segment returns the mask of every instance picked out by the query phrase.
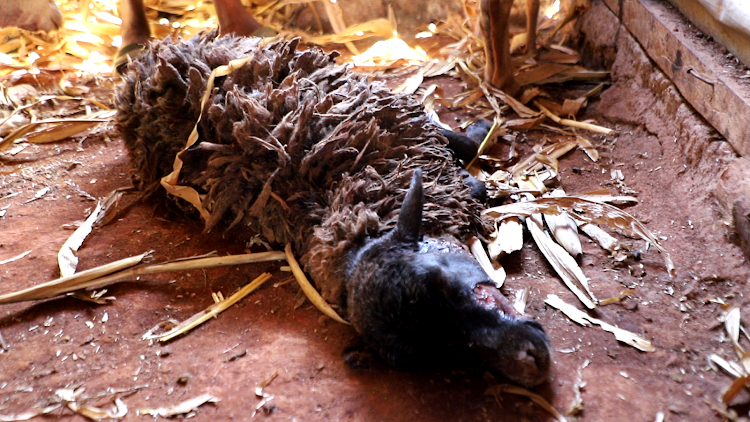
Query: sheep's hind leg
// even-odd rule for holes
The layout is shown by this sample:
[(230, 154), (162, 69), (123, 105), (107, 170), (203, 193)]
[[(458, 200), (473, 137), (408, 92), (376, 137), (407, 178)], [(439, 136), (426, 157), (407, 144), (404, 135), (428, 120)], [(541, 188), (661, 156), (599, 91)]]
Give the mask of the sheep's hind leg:
[(373, 367), (379, 360), (374, 350), (370, 347), (359, 337), (359, 336), (358, 335), (342, 353), (342, 357), (345, 363), (352, 369), (368, 369)]
[[(465, 135), (446, 129), (440, 131), (448, 140), (448, 146), (452, 151), (455, 158), (466, 165), (471, 162), (478, 153), (479, 147), (491, 128), (491, 124), (487, 120), (481, 119), (476, 122), (467, 128)], [(462, 170), (460, 174), (464, 179), (464, 183), (471, 188), (471, 196), (476, 199), (482, 202), (486, 201), (487, 197), (486, 187), (466, 170)]]
[(465, 135), (446, 129), (441, 129), (440, 132), (448, 141), (448, 147), (453, 153), (454, 157), (465, 165), (471, 162), (476, 155), (482, 142), (491, 129), (491, 125), (487, 120), (481, 119), (467, 127)]

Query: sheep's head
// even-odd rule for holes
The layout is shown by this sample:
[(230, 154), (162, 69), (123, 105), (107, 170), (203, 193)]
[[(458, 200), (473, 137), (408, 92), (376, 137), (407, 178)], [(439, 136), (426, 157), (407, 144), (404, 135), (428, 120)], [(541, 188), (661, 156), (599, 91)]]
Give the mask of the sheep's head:
[(472, 301), (489, 312), (490, 318), (479, 318), (467, 321), (470, 326), (468, 333), (469, 346), (487, 367), (524, 386), (530, 387), (540, 384), (546, 380), (551, 364), (551, 350), (548, 338), (541, 325), (537, 321), (518, 315), (504, 296), (493, 286), (486, 284), (479, 284), (474, 288)]
[(347, 304), (350, 320), (366, 344), (392, 365), (406, 368), (417, 367), (444, 357), (461, 359), (465, 357), (524, 386), (538, 385), (546, 379), (551, 363), (549, 342), (540, 324), (518, 314), (469, 253), (456, 243), (437, 239), (420, 239), (423, 199), (421, 169), (416, 169), (402, 205), (396, 228), (380, 238), (371, 240), (353, 254), (347, 273)]

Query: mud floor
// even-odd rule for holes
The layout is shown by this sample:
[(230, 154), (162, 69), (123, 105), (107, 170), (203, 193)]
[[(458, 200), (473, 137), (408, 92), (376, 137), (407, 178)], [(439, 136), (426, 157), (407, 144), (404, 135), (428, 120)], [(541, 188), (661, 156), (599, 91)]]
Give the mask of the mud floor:
[[(130, 409), (123, 420), (147, 420), (138, 411), (170, 406), (207, 393), (220, 400), (202, 405), (188, 414), (198, 421), (261, 420), (306, 421), (547, 421), (555, 418), (527, 398), (509, 394), (487, 395), (488, 388), (502, 382), (482, 374), (455, 370), (408, 374), (381, 366), (365, 370), (351, 370), (341, 361), (341, 352), (355, 336), (352, 329), (328, 319), (305, 300), (288, 272), (279, 271), (280, 262), (231, 268), (199, 270), (134, 279), (109, 287), (105, 295), (116, 298), (104, 306), (69, 298), (0, 306), (0, 331), (7, 347), (0, 355), (0, 415), (15, 415), (59, 402), (55, 390), (83, 388), (80, 398), (91, 398), (89, 404), (110, 408), (115, 395)], [(736, 157), (729, 146), (684, 104), (666, 114), (654, 93), (670, 89), (668, 80), (658, 90), (614, 64), (615, 81), (587, 111), (599, 124), (617, 129), (617, 136), (591, 136), (602, 157), (594, 163), (578, 150), (561, 158), (560, 185), (570, 194), (606, 188), (613, 193), (636, 195), (641, 202), (625, 209), (659, 236), (675, 263), (676, 277), (669, 277), (661, 254), (633, 240), (641, 258), (614, 263), (597, 245), (584, 238), (584, 254), (580, 262), (598, 298), (614, 297), (631, 288), (624, 300), (600, 307), (591, 315), (650, 339), (657, 350), (648, 354), (621, 343), (597, 327), (581, 327), (542, 302), (548, 294), (556, 294), (569, 303), (577, 303), (529, 239), (522, 251), (502, 259), (508, 273), (507, 293), (530, 287), (527, 312), (542, 322), (554, 347), (554, 366), (549, 381), (534, 390), (563, 414), (580, 405), (568, 421), (716, 421), (725, 419), (715, 409), (732, 378), (710, 366), (707, 359), (713, 352), (732, 362), (737, 358), (720, 321), (725, 309), (719, 302), (740, 306), (744, 317), (750, 315), (746, 284), (750, 268), (740, 248), (734, 244), (729, 219), (720, 213), (712, 194), (721, 171)], [(106, 130), (84, 140), (29, 147), (14, 158), (34, 161), (0, 164), (0, 208), (7, 211), (0, 220), (0, 261), (31, 250), (25, 258), (0, 266), (0, 292), (12, 291), (57, 278), (56, 252), (71, 232), (62, 226), (85, 218), (97, 198), (129, 183), (127, 157), (122, 142)], [(216, 233), (202, 234), (200, 223), (156, 216), (147, 205), (135, 205), (125, 216), (94, 232), (80, 250), (81, 270), (152, 250), (157, 262), (215, 251), (220, 255), (243, 252), (246, 246)], [(261, 288), (218, 317), (164, 346), (141, 340), (146, 331), (168, 318), (182, 320), (212, 304), (211, 292), (232, 293), (265, 270), (274, 277)], [(528, 149), (550, 133), (532, 131), (515, 134), (516, 146)], [(78, 421), (87, 419), (64, 408), (47, 415), (50, 420)], [(732, 410), (747, 416), (749, 396), (745, 391)], [(263, 400), (255, 389), (271, 380), (261, 391), (274, 397), (252, 416)], [(612, 170), (620, 170), (625, 180), (612, 180)], [(35, 195), (44, 187), (50, 190), (36, 200)]]

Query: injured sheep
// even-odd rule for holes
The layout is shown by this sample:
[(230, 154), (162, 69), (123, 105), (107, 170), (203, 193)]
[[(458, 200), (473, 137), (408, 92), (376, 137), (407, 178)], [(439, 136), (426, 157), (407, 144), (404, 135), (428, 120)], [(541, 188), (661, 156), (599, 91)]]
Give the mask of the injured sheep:
[(205, 230), (220, 229), (242, 241), (259, 232), (271, 243), (291, 243), (323, 298), (354, 325), (364, 344), (392, 366), (410, 369), (429, 363), (457, 360), (476, 362), (527, 387), (545, 381), (551, 363), (549, 342), (540, 324), (517, 314), (460, 242), (471, 235), (486, 236), (490, 225), (480, 217), (481, 203), (474, 197), (439, 128), (430, 121), (419, 103), (407, 96), (392, 93), (383, 87), (334, 63), (335, 55), (316, 49), (297, 51), (298, 40), (279, 42), (260, 48), (258, 38), (221, 37), (213, 33), (183, 41), (169, 40), (153, 44), (149, 52), (128, 66), (118, 98), (117, 126), (129, 150), (134, 184), (147, 196), (194, 216), (195, 212), (186, 202), (166, 196), (159, 179), (171, 172), (174, 157), (184, 145), (201, 112), (200, 102), (211, 70), (234, 59), (252, 55), (250, 62), (218, 80), (198, 125), (199, 142), (180, 155), (184, 163), (179, 182), (200, 192), (203, 207), (210, 212), (205, 222)]

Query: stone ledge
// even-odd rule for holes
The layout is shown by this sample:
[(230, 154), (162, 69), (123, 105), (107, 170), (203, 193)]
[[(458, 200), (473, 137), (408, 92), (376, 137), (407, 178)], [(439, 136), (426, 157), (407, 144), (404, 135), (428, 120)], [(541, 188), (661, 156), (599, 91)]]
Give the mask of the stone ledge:
[(729, 51), (746, 65), (750, 65), (750, 35), (724, 24), (713, 17), (699, 1), (695, 0), (668, 0), (673, 5), (695, 25), (705, 33), (711, 36), (720, 43), (726, 47)]
[[(594, 0), (591, 9), (579, 20), (584, 57), (594, 64), (599, 63), (611, 69), (614, 85), (601, 94), (597, 110), (609, 119), (642, 125), (649, 133), (653, 133), (665, 147), (663, 158), (672, 161), (683, 160), (685, 171), (676, 173), (674, 177), (689, 177), (705, 187), (708, 199), (715, 200), (723, 217), (732, 220), (737, 242), (750, 257), (750, 144), (741, 126), (745, 122), (750, 122), (748, 102), (741, 97), (743, 86), (732, 92), (732, 87), (739, 84), (735, 76), (730, 77), (713, 65), (720, 62), (703, 50), (681, 42), (682, 32), (686, 26), (681, 17), (678, 22), (673, 9), (667, 14), (655, 13), (650, 0)], [(664, 20), (675, 25), (676, 33), (670, 26), (663, 24)], [(696, 74), (708, 80), (711, 84), (697, 78)], [(723, 123), (725, 131), (717, 132)], [(721, 102), (720, 91), (726, 96)]]
[(750, 81), (738, 80), (736, 70), (726, 68), (723, 57), (716, 57), (716, 52), (704, 45), (702, 41), (692, 36), (682, 16), (672, 6), (653, 0), (604, 0), (604, 2), (619, 19), (624, 26), (642, 46), (649, 56), (672, 81), (686, 100), (712, 125), (726, 138), (737, 152), (743, 156), (750, 156), (750, 132), (746, 127), (750, 119)]

